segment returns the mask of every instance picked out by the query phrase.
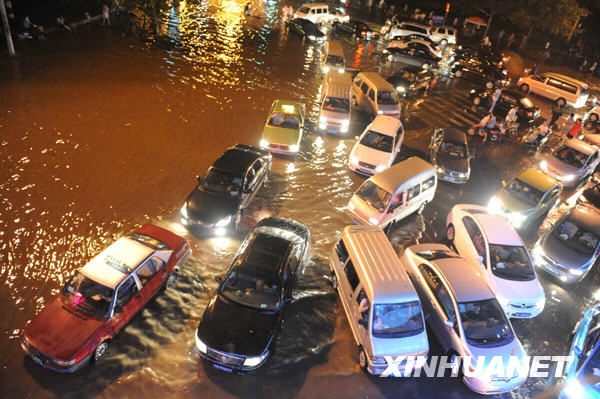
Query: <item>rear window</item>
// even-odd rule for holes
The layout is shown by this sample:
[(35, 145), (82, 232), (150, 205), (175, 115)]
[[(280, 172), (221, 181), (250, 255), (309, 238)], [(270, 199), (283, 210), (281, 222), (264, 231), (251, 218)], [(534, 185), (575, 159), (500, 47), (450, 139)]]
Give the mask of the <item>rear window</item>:
[(563, 83), (562, 89), (570, 93), (575, 94), (577, 93), (577, 86), (571, 84), (565, 83)]

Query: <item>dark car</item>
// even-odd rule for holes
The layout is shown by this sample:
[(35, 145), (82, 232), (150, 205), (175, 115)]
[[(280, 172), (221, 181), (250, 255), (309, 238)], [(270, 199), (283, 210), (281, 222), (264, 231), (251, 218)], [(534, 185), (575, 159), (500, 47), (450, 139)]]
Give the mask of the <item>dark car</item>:
[(450, 128), (436, 128), (433, 133), (429, 147), (428, 154), (431, 162), (437, 171), (438, 179), (460, 184), (466, 183), (470, 175), (470, 156), (466, 134), (458, 130)]
[(399, 95), (405, 98), (412, 95), (421, 90), (428, 90), (436, 83), (435, 76), (431, 71), (416, 67), (407, 67), (395, 73), (387, 79), (396, 89)]
[(506, 87), (510, 85), (510, 78), (508, 75), (507, 70), (500, 67), (494, 63), (484, 59), (470, 58), (466, 59), (459, 59), (451, 66), (451, 72), (457, 77), (461, 78), (481, 87), (491, 88), (495, 86), (498, 87)]
[(237, 144), (224, 152), (214, 163), (203, 177), (198, 177), (198, 183), (196, 187), (188, 196), (181, 210), (181, 223), (188, 228), (196, 227), (218, 235), (225, 235), (232, 226), (237, 227), (244, 209), (248, 206), (256, 194), (267, 180), (270, 173), (271, 163), (271, 156), (267, 150), (249, 145)]
[(275, 343), (288, 303), (292, 301), (292, 288), (302, 272), (303, 266), (309, 255), (310, 249), (310, 232), (304, 225), (290, 220), (272, 217), (261, 220), (243, 242), (229, 270), (223, 279), (218, 277), (219, 285), (216, 295), (212, 298), (202, 317), (196, 332), (196, 347), (202, 357), (211, 362), (216, 369), (228, 372), (244, 372), (259, 368), (273, 352)]
[(355, 36), (356, 38), (368, 40), (375, 39), (377, 35), (365, 22), (359, 20), (351, 19), (345, 22), (334, 23), (334, 28), (336, 32), (348, 34)]
[[(510, 89), (504, 89), (494, 109), (494, 113), (501, 116), (505, 116), (511, 108), (516, 106), (518, 110), (517, 111), (518, 121), (527, 123), (539, 117), (540, 113), (540, 109), (536, 107), (526, 93), (518, 90)], [(475, 106), (480, 106), (488, 109), (491, 105), (494, 89), (484, 89), (482, 90), (471, 90), (470, 97), (471, 100)]]
[(588, 188), (583, 191), (582, 196), (584, 198), (579, 198), (582, 202), (586, 202), (596, 208), (600, 209), (600, 183), (596, 183), (591, 187)]
[(297, 18), (287, 22), (287, 26), (290, 32), (294, 33), (301, 36), (306, 37), (306, 39), (312, 42), (323, 43), (326, 39), (326, 35), (320, 30), (318, 26), (309, 20), (301, 18)]
[(437, 56), (426, 46), (420, 43), (410, 42), (405, 48), (393, 47), (388, 47), (385, 52), (388, 56), (388, 60), (397, 60), (406, 64), (428, 69), (431, 67), (436, 68), (441, 60), (441, 58)]

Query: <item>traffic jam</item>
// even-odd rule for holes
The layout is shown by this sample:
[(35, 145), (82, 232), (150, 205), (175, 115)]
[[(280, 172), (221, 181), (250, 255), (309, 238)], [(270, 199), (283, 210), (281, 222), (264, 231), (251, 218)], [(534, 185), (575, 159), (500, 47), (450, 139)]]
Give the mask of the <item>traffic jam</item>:
[[(24, 327), (20, 341), (23, 351), (37, 366), (61, 373), (86, 373), (87, 367), (99, 367), (109, 351), (119, 352), (117, 336), (154, 299), (178, 289), (177, 276), (193, 256), (192, 248), (207, 239), (241, 237), (226, 270), (216, 277), (217, 286), (195, 327), (192, 356), (224, 376), (260, 374), (273, 356), (298, 298), (294, 291), (308, 269), (315, 267), (314, 249), (326, 245), (325, 273), (319, 275), (329, 286), (344, 319), (345, 334), (355, 347), (353, 362), (367, 375), (382, 376), (390, 369), (413, 372), (410, 356), (427, 362), (444, 355), (453, 373), (474, 396), (511, 393), (525, 397), (541, 389), (533, 377), (507, 366), (537, 356), (566, 356), (560, 378), (544, 378), (541, 391), (565, 398), (600, 398), (600, 304), (589, 306), (583, 314), (571, 314), (557, 303), (574, 292), (595, 300), (593, 289), (600, 250), (600, 181), (595, 174), (600, 161), (600, 109), (590, 87), (583, 81), (555, 72), (513, 74), (511, 55), (477, 44), (462, 44), (455, 27), (404, 22), (380, 26), (347, 16), (343, 9), (320, 3), (306, 3), (282, 24), (289, 46), (312, 48), (321, 78), (316, 108), (294, 99), (294, 93), (281, 93), (274, 100), (254, 141), (225, 147), (209, 168), (195, 177), (193, 190), (183, 199), (176, 218), (181, 230), (171, 231), (150, 222), (109, 244), (66, 279), (56, 296)], [(308, 226), (310, 214), (297, 220), (271, 215), (249, 223), (247, 215), (273, 183), (275, 167), (294, 168), (315, 140), (343, 147), (351, 192), (342, 208), (332, 205), (330, 213), (346, 221), (325, 245)], [(542, 345), (530, 332), (550, 329), (557, 324), (562, 346)], [(473, 374), (479, 357), (486, 366), (495, 361), (506, 373)], [(368, 51), (368, 62), (356, 68), (351, 61), (357, 48)], [(400, 232), (414, 230), (419, 223), (424, 231), (414, 240), (402, 241)], [(563, 108), (563, 118), (551, 121), (550, 109)], [(440, 393), (447, 379), (434, 378)], [(568, 129), (576, 119), (579, 130)], [(406, 384), (405, 377), (393, 383)]]

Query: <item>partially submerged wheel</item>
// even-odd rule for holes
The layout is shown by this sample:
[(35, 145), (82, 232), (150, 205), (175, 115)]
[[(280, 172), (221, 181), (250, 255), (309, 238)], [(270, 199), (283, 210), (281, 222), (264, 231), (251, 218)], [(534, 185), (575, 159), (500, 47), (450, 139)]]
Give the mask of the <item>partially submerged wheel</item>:
[(165, 283), (165, 287), (166, 289), (171, 288), (175, 284), (177, 277), (177, 276), (174, 271), (173, 273), (172, 273), (168, 276), (166, 281)]
[(368, 364), (366, 353), (362, 347), (359, 347), (358, 360), (360, 366), (363, 370), (367, 370)]
[(522, 84), (520, 87), (523, 92), (529, 92), (529, 85), (525, 84)]
[(447, 229), (446, 236), (446, 237), (449, 242), (453, 242), (455, 237), (455, 229), (453, 225), (454, 224), (450, 224)]
[(94, 351), (92, 356), (94, 361), (97, 361), (101, 359), (105, 353), (108, 348), (108, 344), (107, 341), (103, 341), (102, 343), (98, 345)]
[(566, 105), (566, 100), (563, 98), (559, 98), (556, 100), (556, 104), (560, 106), (561, 106), (561, 107)]

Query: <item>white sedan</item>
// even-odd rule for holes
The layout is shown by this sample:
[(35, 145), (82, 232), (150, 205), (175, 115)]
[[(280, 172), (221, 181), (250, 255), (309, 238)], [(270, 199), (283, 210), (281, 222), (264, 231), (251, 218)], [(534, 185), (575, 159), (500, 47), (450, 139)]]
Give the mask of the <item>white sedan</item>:
[(545, 303), (545, 295), (542, 287), (539, 282), (529, 254), (519, 235), (505, 219), (497, 215), (489, 214), (484, 206), (466, 204), (454, 205), (447, 218), (447, 239), (452, 242), (458, 253), (474, 267), (480, 270), (508, 316), (514, 318), (531, 318), (536, 316), (543, 310)]

